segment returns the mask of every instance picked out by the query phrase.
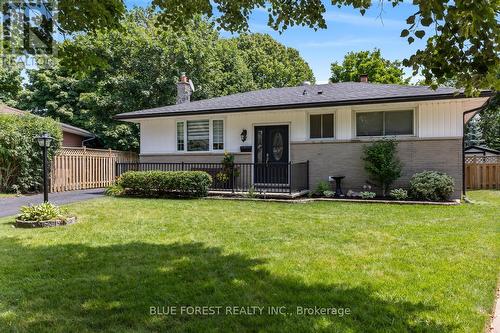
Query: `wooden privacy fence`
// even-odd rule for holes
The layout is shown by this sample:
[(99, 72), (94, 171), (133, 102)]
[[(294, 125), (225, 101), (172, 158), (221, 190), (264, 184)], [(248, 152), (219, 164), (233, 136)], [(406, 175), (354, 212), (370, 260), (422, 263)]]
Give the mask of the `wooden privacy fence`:
[(467, 189), (500, 189), (500, 156), (465, 156), (465, 176)]
[(63, 147), (54, 158), (51, 165), (51, 176), (50, 191), (53, 192), (107, 187), (113, 183), (115, 178), (115, 166), (116, 162), (124, 163), (125, 162), (138, 162), (138, 157), (136, 153), (132, 152), (119, 151), (108, 149), (90, 149), (83, 147)]

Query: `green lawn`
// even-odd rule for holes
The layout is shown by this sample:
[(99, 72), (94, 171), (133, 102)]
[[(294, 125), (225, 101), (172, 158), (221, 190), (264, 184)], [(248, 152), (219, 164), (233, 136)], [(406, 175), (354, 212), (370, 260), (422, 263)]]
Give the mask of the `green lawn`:
[[(500, 192), (484, 191), (469, 194), (478, 204), (449, 207), (439, 206), (410, 206), (322, 202), (302, 204), (204, 200), (176, 200), (105, 198), (69, 205), (70, 210), (78, 215), (80, 222), (72, 226), (33, 230), (12, 228), (12, 218), (0, 218), (0, 332), (145, 332), (149, 331), (194, 332), (407, 332), (482, 332), (489, 319), (500, 265)], [(208, 306), (228, 306), (263, 306), (286, 306), (287, 315), (180, 315), (181, 306)], [(297, 306), (349, 308), (350, 315), (297, 315)], [(150, 315), (150, 306), (177, 306), (177, 315)]]
[(5, 198), (17, 197), (16, 196), (16, 194), (14, 193), (0, 193), (0, 199)]

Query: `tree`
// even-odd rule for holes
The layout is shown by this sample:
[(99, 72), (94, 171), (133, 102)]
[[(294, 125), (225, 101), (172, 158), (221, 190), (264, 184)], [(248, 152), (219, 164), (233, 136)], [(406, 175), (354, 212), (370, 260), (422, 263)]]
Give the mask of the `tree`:
[[(455, 78), (468, 94), (477, 93), (479, 88), (489, 88), (500, 89), (500, 81), (497, 76), (500, 71), (499, 46), (500, 27), (497, 21), (500, 5), (499, 1), (469, 1), (461, 0), (453, 1), (445, 0), (431, 1), (415, 0), (414, 4), (418, 7), (415, 12), (406, 19), (407, 28), (402, 30), (400, 36), (410, 44), (430, 33), (425, 48), (418, 51), (403, 62), (403, 65), (412, 67), (415, 74), (419, 72), (425, 77), (427, 83), (434, 87), (447, 81), (451, 78)], [(268, 25), (279, 32), (291, 26), (300, 25), (315, 29), (328, 27), (324, 18), (326, 8), (321, 0), (286, 0), (267, 1), (257, 0), (237, 0), (233, 1), (219, 0), (204, 0), (196, 2), (153, 0), (153, 5), (160, 11), (160, 21), (167, 26), (182, 27), (196, 15), (200, 14), (212, 17), (220, 28), (230, 31), (247, 31), (250, 14), (257, 8), (268, 10)], [(333, 6), (351, 6), (359, 10), (362, 16), (372, 4), (372, 0), (331, 0)], [(378, 0), (379, 5), (386, 3), (395, 7), (401, 4), (404, 0)]]
[(344, 56), (342, 64), (335, 62), (331, 64), (331, 82), (342, 82), (359, 81), (359, 76), (363, 74), (368, 75), (370, 82), (401, 84), (409, 83), (409, 79), (404, 79), (404, 72), (400, 62), (396, 61), (390, 61), (383, 58), (379, 49), (374, 49), (371, 53), (370, 51), (350, 52)]
[[(254, 50), (245, 50), (239, 46), (239, 38), (221, 39), (213, 24), (198, 17), (192, 20), (182, 33), (162, 27), (158, 27), (157, 16), (152, 10), (137, 9), (126, 13), (120, 30), (100, 30), (90, 34), (81, 34), (70, 40), (64, 41), (61, 46), (60, 58), (55, 61), (52, 69), (29, 70), (29, 80), (20, 107), (87, 129), (95, 133), (106, 146), (117, 149), (136, 150), (139, 146), (137, 125), (114, 121), (113, 116), (119, 113), (174, 104), (176, 95), (176, 84), (181, 72), (186, 72), (193, 81), (196, 89), (191, 99), (197, 100), (274, 86), (295, 85), (302, 77), (311, 78), (312, 72), (295, 50), (287, 48), (278, 43), (265, 43), (261, 46), (254, 42)], [(253, 52), (259, 53), (261, 48), (270, 46), (275, 47), (274, 56), (286, 58), (287, 69), (283, 68), (279, 62), (267, 62), (266, 72), (279, 74), (267, 77), (261, 75), (262, 69), (252, 66), (252, 62), (247, 62)], [(271, 37), (258, 37), (267, 40)]]
[[(500, 5), (500, 1), (440, 0), (432, 1), (414, 0), (415, 12), (406, 19), (407, 27), (401, 31), (400, 37), (407, 39), (410, 45), (416, 38), (421, 39), (430, 34), (425, 47), (403, 61), (404, 66), (412, 67), (415, 73), (420, 73), (425, 77), (426, 83), (435, 87), (446, 82), (451, 78), (455, 78), (461, 87), (465, 87), (466, 93), (475, 95), (480, 88), (500, 90), (500, 81), (497, 76), (500, 71), (499, 45), (500, 27), (497, 21)], [(191, 1), (169, 0), (152, 0), (153, 9), (159, 14), (158, 25), (183, 32), (193, 19), (201, 15), (210, 18), (218, 28), (233, 32), (244, 32), (248, 30), (248, 23), (251, 13), (257, 9), (268, 11), (268, 25), (275, 30), (281, 32), (291, 26), (299, 25), (317, 29), (328, 28), (324, 16), (326, 8), (321, 0), (207, 0)], [(125, 12), (124, 0), (94, 1), (58, 0), (58, 15), (55, 23), (59, 31), (65, 34), (84, 32), (93, 33), (98, 30), (118, 28)], [(358, 9), (362, 16), (375, 0), (331, 0), (332, 6), (348, 6)], [(404, 2), (403, 0), (377, 0), (383, 14), (385, 3), (395, 7)], [(83, 56), (94, 57), (87, 54)]]
[(11, 66), (0, 66), (0, 103), (3, 103), (12, 106), (16, 105), (19, 96), (22, 90), (22, 81), (21, 72), (19, 67)]
[(466, 127), (465, 136), (465, 144), (466, 146), (479, 145), (483, 144), (484, 142), (482, 135), (482, 131), (480, 125), (480, 120), (479, 115), (476, 115), (469, 121)]
[(277, 87), (294, 86), (299, 85), (305, 81), (315, 82), (313, 71), (300, 55), (298, 51), (292, 48), (287, 47), (273, 39), (270, 35), (264, 34), (244, 34), (236, 38), (237, 47), (243, 54), (244, 60), (252, 74), (253, 80), (260, 89)]
[(401, 176), (402, 164), (396, 155), (397, 149), (397, 142), (394, 140), (380, 140), (368, 145), (363, 146), (363, 159), (365, 162), (365, 169), (368, 173), (371, 180), (381, 187), (382, 192), (382, 196), (385, 196), (391, 184)]
[(496, 94), (492, 99), (488, 107), (479, 114), (479, 126), (484, 140), (484, 144), (490, 148), (500, 150), (500, 95)]

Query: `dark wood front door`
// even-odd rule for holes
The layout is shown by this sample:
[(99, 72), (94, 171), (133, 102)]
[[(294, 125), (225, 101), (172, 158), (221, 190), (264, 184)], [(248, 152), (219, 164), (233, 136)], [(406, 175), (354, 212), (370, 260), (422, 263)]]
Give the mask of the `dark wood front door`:
[(254, 136), (254, 148), (255, 178), (255, 183), (276, 184), (288, 184), (289, 141), (288, 125), (274, 125), (272, 126), (256, 126)]

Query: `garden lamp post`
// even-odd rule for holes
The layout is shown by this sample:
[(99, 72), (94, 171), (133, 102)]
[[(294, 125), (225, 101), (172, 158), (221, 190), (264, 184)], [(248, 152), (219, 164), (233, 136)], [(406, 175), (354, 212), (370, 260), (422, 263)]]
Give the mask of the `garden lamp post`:
[(43, 178), (44, 198), (44, 202), (48, 202), (48, 168), (47, 151), (50, 146), (51, 142), (54, 139), (47, 133), (43, 133), (43, 134), (36, 138), (39, 145), (42, 148), (43, 152)]

